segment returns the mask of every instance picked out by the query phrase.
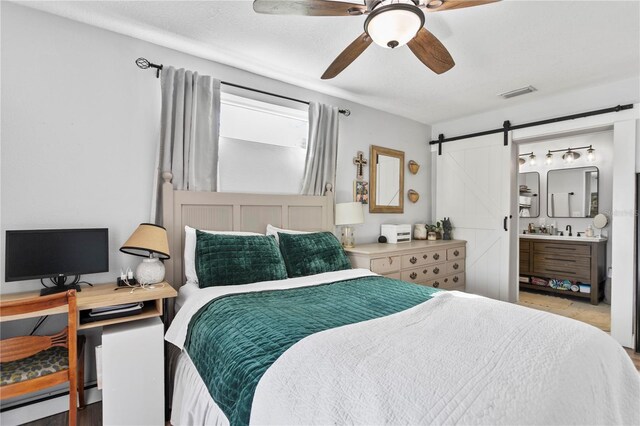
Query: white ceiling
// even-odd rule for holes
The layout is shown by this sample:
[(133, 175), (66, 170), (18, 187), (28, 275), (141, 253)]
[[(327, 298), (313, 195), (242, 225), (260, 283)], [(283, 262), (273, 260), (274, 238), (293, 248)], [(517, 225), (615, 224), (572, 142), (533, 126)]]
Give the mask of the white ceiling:
[[(476, 7), (427, 14), (425, 26), (439, 38), (452, 54), (457, 65), (450, 71), (438, 76), (422, 65), (406, 46), (392, 51), (373, 45), (337, 78), (323, 82), (319, 77), (336, 56), (363, 31), (364, 17), (307, 17), (260, 15), (253, 12), (251, 0), (194, 2), (164, 1), (61, 1), (20, 3), (36, 8), (248, 70), (253, 72), (401, 115), (430, 124), (491, 109), (502, 108), (568, 90), (640, 75), (640, 1), (507, 1)], [(500, 99), (497, 94), (527, 85), (536, 86), (538, 92), (509, 100)]]

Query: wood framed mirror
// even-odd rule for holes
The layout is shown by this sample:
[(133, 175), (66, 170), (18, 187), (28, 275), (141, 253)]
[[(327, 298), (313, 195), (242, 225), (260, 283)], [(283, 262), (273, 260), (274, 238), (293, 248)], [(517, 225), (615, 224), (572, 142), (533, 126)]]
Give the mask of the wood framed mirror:
[(405, 167), (404, 158), (404, 152), (387, 148), (372, 145), (370, 149), (370, 196), (369, 213), (403, 213), (404, 209), (404, 171)]

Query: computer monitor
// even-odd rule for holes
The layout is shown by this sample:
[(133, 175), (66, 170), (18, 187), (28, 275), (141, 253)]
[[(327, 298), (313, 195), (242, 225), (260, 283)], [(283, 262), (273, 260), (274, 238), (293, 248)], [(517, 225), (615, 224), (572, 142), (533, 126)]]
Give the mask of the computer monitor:
[(6, 230), (5, 265), (5, 282), (50, 278), (57, 286), (45, 290), (40, 294), (49, 294), (66, 290), (71, 287), (65, 285), (67, 277), (93, 273), (108, 272), (109, 268), (108, 251), (108, 228), (95, 228), (91, 229), (58, 229), (36, 230)]

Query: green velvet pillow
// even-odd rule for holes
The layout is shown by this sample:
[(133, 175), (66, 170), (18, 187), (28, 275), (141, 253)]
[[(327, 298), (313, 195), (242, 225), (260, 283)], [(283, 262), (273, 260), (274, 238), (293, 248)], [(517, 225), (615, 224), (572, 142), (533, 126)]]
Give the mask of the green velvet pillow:
[(287, 279), (287, 271), (274, 236), (240, 236), (216, 234), (209, 234), (196, 230), (196, 243), (195, 264), (200, 288), (215, 286), (233, 285), (275, 280)]
[(327, 272), (351, 269), (350, 262), (337, 238), (331, 232), (319, 232), (321, 233), (300, 234), (278, 233), (280, 249), (286, 265), (288, 276), (292, 278), (317, 274)]

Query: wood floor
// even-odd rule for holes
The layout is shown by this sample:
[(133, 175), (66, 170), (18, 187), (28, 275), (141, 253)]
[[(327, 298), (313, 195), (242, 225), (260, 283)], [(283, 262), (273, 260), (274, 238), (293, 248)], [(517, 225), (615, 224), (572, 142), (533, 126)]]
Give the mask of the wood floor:
[(579, 299), (568, 298), (547, 294), (543, 294), (524, 291), (520, 291), (519, 295), (520, 297), (518, 304), (531, 308), (544, 311), (571, 318), (587, 323), (610, 333), (611, 313), (610, 305), (603, 302), (597, 305), (592, 305), (587, 301), (583, 301)]
[[(102, 426), (102, 402), (95, 402), (97, 403), (87, 405), (85, 408), (77, 412), (77, 426)], [(24, 425), (25, 426), (68, 426), (68, 411), (61, 413), (31, 422)]]

